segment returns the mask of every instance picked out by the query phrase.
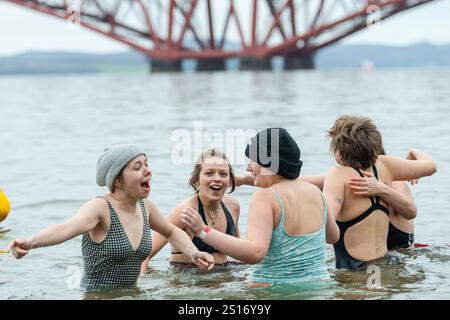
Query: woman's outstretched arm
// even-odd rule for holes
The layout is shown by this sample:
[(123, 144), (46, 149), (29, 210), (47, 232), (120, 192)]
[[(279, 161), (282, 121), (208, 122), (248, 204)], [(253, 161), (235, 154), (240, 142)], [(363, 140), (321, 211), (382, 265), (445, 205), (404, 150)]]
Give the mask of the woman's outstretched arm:
[[(211, 229), (203, 240), (205, 242), (226, 255), (248, 264), (255, 264), (261, 261), (265, 256), (270, 244), (273, 228), (273, 208), (269, 198), (274, 196), (269, 190), (259, 189), (252, 197), (250, 202), (247, 226), (248, 235), (247, 239), (237, 238), (213, 229)], [(197, 211), (191, 208), (185, 208), (182, 215), (182, 220), (191, 230), (194, 234), (199, 235), (204, 230), (205, 226), (200, 216)]]
[(406, 160), (397, 157), (389, 156), (379, 156), (380, 159), (387, 168), (392, 178), (392, 181), (408, 181), (427, 176), (430, 176), (437, 172), (437, 167), (434, 161), (429, 155), (424, 152), (417, 149), (411, 149), (409, 152)]
[(151, 228), (169, 240), (167, 241), (185, 255), (190, 258), (192, 262), (202, 269), (207, 270), (211, 270), (214, 266), (214, 258), (210, 255), (208, 253), (199, 251), (192, 242), (190, 237), (183, 231), (170, 222), (162, 215), (157, 207), (146, 198), (145, 203), (150, 213), (150, 224)]
[(27, 254), (32, 249), (56, 245), (64, 242), (77, 236), (88, 232), (94, 229), (100, 221), (102, 212), (105, 210), (106, 203), (101, 198), (95, 198), (84, 204), (74, 216), (65, 222), (47, 227), (31, 237), (27, 238), (19, 238), (12, 241), (8, 248), (16, 258), (21, 258)]

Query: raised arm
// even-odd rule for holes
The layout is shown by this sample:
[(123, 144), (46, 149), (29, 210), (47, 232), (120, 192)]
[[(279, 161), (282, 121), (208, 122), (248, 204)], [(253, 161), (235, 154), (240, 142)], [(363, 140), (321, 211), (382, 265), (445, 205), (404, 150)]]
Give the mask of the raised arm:
[(396, 157), (390, 156), (380, 156), (380, 159), (387, 168), (392, 177), (392, 181), (407, 181), (427, 176), (433, 175), (437, 170), (436, 164), (431, 157), (427, 154), (419, 150), (415, 149), (411, 149), (408, 155), (407, 160)]
[(190, 238), (186, 233), (166, 219), (160, 212), (158, 208), (150, 201), (146, 198), (145, 203), (150, 213), (150, 225), (152, 229), (160, 234), (167, 239), (169, 243), (182, 252), (186, 256), (190, 258), (193, 263), (205, 270), (211, 270), (214, 266), (214, 260), (212, 256), (204, 252), (199, 251), (192, 242)]
[(105, 210), (105, 204), (103, 199), (95, 198), (84, 204), (72, 218), (63, 223), (50, 226), (46, 228), (29, 238), (21, 238), (13, 240), (8, 247), (16, 258), (21, 258), (27, 254), (32, 249), (60, 244), (81, 234), (86, 233), (94, 229), (100, 221), (102, 212)]
[(395, 211), (406, 219), (410, 220), (415, 218), (417, 214), (417, 209), (410, 190), (405, 182), (399, 181), (394, 181), (391, 187), (374, 178), (370, 172), (362, 172), (366, 177), (356, 177), (349, 180), (349, 184), (351, 189), (355, 195), (370, 196), (378, 196), (390, 205)]
[[(249, 207), (249, 211), (247, 227), (248, 235), (247, 239), (233, 237), (219, 231), (211, 229), (203, 240), (205, 242), (224, 254), (233, 258), (249, 264), (255, 264), (261, 261), (265, 256), (270, 244), (273, 228), (273, 208), (270, 200), (273, 195), (270, 191), (264, 189), (260, 189), (252, 196)], [(194, 234), (198, 235), (205, 227), (198, 212), (191, 208), (186, 208), (183, 212), (182, 219)]]
[(250, 186), (254, 186), (254, 177), (253, 175), (249, 173), (244, 173), (246, 174), (239, 174), (235, 176), (235, 186), (238, 187), (245, 185)]
[[(152, 250), (150, 256), (146, 259), (144, 261), (141, 266), (141, 274), (145, 274), (148, 269), (148, 264), (149, 260), (153, 258), (167, 243), (168, 239), (156, 231), (152, 233)], [(181, 210), (186, 206), (179, 205), (165, 218), (175, 226), (179, 227), (181, 229), (184, 227), (180, 219), (181, 215)], [(159, 210), (155, 205), (153, 209), (159, 211)]]
[(325, 177), (323, 191), (324, 197), (327, 202), (328, 206), (327, 218), (326, 235), (326, 239), (327, 243), (332, 244), (339, 240), (340, 234), (339, 227), (337, 226), (336, 219), (340, 212), (343, 204), (345, 192), (345, 186), (341, 180), (341, 176), (339, 173), (339, 168), (336, 167), (329, 170)]
[[(152, 235), (152, 251), (150, 257), (150, 259), (154, 256), (167, 244), (168, 240), (167, 238), (162, 235), (158, 232), (154, 232)], [(166, 218), (170, 223), (179, 228), (183, 230), (184, 226), (180, 219), (181, 219), (181, 213), (182, 209), (186, 206), (181, 204), (182, 205), (177, 206)]]

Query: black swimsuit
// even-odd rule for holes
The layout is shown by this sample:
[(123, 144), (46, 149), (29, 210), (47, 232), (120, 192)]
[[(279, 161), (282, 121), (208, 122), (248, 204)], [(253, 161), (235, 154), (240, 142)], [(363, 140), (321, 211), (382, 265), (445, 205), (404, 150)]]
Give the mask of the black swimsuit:
[[(349, 221), (344, 222), (336, 221), (337, 224), (340, 230), (340, 238), (334, 245), (333, 244), (336, 258), (336, 269), (355, 269), (363, 265), (366, 262), (355, 259), (348, 252), (346, 248), (344, 243), (344, 239), (345, 233), (347, 229), (368, 217), (370, 214), (376, 210), (381, 210), (389, 216), (389, 209), (382, 205), (378, 196), (373, 197), (371, 196), (370, 198), (372, 205), (363, 213), (357, 217)], [(372, 165), (373, 172), (376, 179), (378, 180), (378, 175), (376, 167)], [(365, 177), (359, 170), (355, 169), (361, 177)]]
[[(223, 201), (221, 201), (221, 205), (225, 215), (226, 219), (227, 225), (225, 233), (232, 236), (235, 236), (235, 231), (234, 222), (230, 213), (225, 205)], [(213, 247), (212, 247), (207, 244), (198, 237), (194, 236), (192, 240), (193, 244), (199, 249), (197, 250), (209, 253), (220, 252)], [(207, 221), (205, 215), (204, 209), (199, 196), (198, 196), (198, 211), (204, 223), (207, 225)], [(179, 254), (182, 252), (172, 252), (172, 254)]]
[(414, 242), (414, 234), (404, 232), (395, 227), (393, 224), (389, 223), (389, 231), (388, 235), (387, 244), (388, 250), (390, 250), (402, 248), (407, 248), (411, 246)]

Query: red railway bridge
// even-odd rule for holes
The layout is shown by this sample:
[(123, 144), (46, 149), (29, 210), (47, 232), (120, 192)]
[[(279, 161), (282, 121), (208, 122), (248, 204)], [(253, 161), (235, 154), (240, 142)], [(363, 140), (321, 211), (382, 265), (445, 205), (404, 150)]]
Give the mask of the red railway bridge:
[(428, 3), (434, 0), (0, 0), (53, 16), (84, 27), (125, 44), (149, 57), (152, 71), (180, 71), (182, 59), (197, 59), (197, 71), (225, 70), (225, 59), (239, 58), (241, 70), (271, 70), (271, 57), (280, 56), (284, 58), (284, 69), (314, 68), (314, 56), (317, 51), (361, 30), (372, 26), (380, 21), (412, 8)]

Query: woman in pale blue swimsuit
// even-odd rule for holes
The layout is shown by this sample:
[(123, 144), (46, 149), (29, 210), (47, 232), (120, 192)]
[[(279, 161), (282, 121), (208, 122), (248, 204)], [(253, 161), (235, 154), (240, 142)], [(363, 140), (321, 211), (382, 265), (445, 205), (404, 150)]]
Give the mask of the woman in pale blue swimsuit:
[(325, 264), (325, 247), (326, 241), (331, 243), (339, 239), (338, 226), (328, 213), (327, 206), (320, 191), (316, 186), (297, 180), (301, 168), (300, 151), (296, 143), (286, 130), (281, 128), (264, 129), (255, 136), (246, 150), (246, 156), (251, 159), (247, 169), (254, 177), (254, 185), (261, 188), (252, 195), (249, 210), (247, 228), (248, 232), (247, 239), (239, 239), (210, 228), (204, 224), (198, 212), (191, 208), (187, 208), (183, 211), (182, 220), (192, 231), (206, 243), (227, 255), (249, 264), (256, 264), (251, 279), (250, 287), (266, 287), (272, 284), (296, 284), (304, 282), (328, 280), (329, 276)]

